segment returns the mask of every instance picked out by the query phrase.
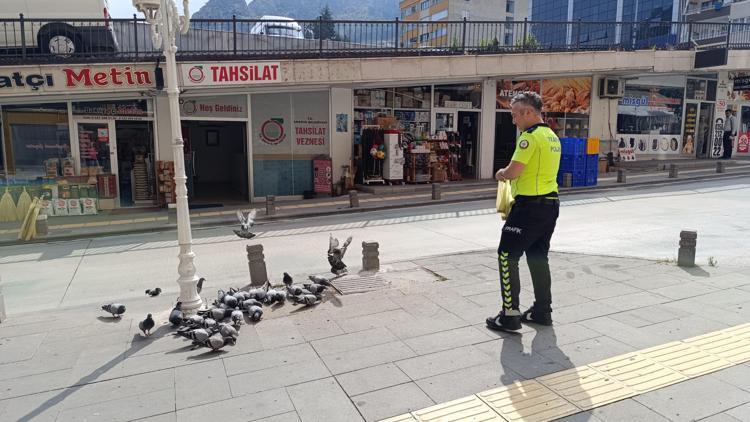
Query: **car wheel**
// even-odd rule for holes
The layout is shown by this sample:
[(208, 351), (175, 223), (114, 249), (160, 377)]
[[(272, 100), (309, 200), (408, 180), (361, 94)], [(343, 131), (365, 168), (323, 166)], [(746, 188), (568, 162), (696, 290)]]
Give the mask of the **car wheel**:
[(80, 43), (75, 36), (67, 32), (59, 32), (55, 33), (51, 33), (40, 38), (40, 47), (44, 53), (65, 57), (71, 56), (80, 51)]

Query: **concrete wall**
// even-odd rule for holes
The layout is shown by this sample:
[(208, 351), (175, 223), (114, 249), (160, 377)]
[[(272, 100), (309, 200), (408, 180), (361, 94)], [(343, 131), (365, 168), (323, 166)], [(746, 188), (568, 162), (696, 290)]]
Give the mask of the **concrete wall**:
[[(617, 122), (618, 102), (617, 98), (610, 99), (606, 98), (600, 98), (597, 94), (599, 80), (605, 77), (605, 75), (596, 75), (593, 79), (591, 101), (590, 109), (589, 132), (589, 137), (597, 137), (602, 141), (614, 139), (617, 132)], [(608, 144), (602, 142), (602, 153), (610, 152), (603, 147)]]
[(478, 165), (479, 169), (479, 177), (483, 179), (488, 179), (494, 177), (493, 170), (495, 139), (496, 106), (495, 102), (496, 92), (496, 81), (493, 79), (483, 80), (482, 107), (483, 111), (480, 118), (480, 125), (479, 146), (480, 156)]
[[(330, 120), (330, 130), (331, 154), (333, 165), (333, 183), (340, 181), (343, 171), (341, 166), (348, 165), (352, 156), (353, 134), (352, 130), (353, 120), (353, 112), (352, 89), (346, 88), (332, 88), (330, 95), (331, 113)], [(337, 115), (344, 114), (347, 116), (347, 132), (337, 132)]]

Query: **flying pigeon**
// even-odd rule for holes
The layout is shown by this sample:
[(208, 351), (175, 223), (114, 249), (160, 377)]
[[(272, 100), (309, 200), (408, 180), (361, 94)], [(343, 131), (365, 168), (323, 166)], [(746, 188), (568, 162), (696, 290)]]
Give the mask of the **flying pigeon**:
[(126, 309), (124, 305), (123, 304), (115, 303), (111, 303), (101, 306), (102, 310), (107, 311), (105, 312), (111, 313), (114, 318), (118, 318), (123, 314), (125, 313)]
[(182, 305), (182, 302), (177, 302), (175, 306), (171, 312), (169, 318), (169, 322), (174, 326), (180, 325), (183, 321), (184, 317), (183, 313), (181, 309)]
[(344, 294), (327, 278), (319, 275), (311, 275), (307, 278), (314, 283), (333, 288), (337, 292), (340, 294)]
[(250, 232), (250, 230), (254, 224), (254, 221), (256, 217), (257, 211), (254, 209), (246, 214), (239, 210), (237, 212), (237, 217), (240, 223), (240, 230), (232, 230), (238, 237), (246, 239), (250, 239), (256, 236), (254, 233)]
[(219, 333), (224, 337), (232, 337), (237, 338), (239, 334), (236, 328), (229, 324), (224, 323), (220, 323), (222, 324), (219, 324)]
[(261, 307), (257, 306), (251, 306), (247, 309), (248, 315), (251, 321), (256, 322), (260, 320), (263, 314), (263, 311)]
[(306, 306), (312, 306), (317, 304), (319, 299), (318, 297), (312, 294), (302, 294), (304, 295), (293, 296), (293, 298), (294, 302), (298, 304), (302, 304)]
[(342, 247), (339, 247), (339, 241), (331, 235), (329, 235), (328, 261), (331, 266), (331, 271), (333, 274), (340, 275), (347, 272), (347, 266), (342, 262), (347, 249), (352, 240), (351, 236), (347, 238)]
[(200, 342), (194, 342), (195, 347), (201, 346), (209, 348), (213, 351), (217, 351), (221, 349), (228, 344), (235, 345), (237, 340), (233, 337), (224, 337), (219, 333), (217, 333), (212, 335), (204, 341)]
[(244, 319), (244, 315), (242, 311), (236, 310), (231, 312), (230, 318), (232, 322), (233, 325), (237, 326), (241, 325), (241, 324)]
[(149, 289), (145, 290), (145, 294), (151, 296), (151, 297), (155, 297), (159, 295), (162, 291), (162, 289), (158, 287), (157, 287), (153, 289)]
[(202, 290), (203, 286), (204, 281), (205, 283), (205, 278), (201, 277), (198, 281), (196, 286), (197, 288), (197, 293), (200, 294)]
[(149, 313), (146, 318), (146, 319), (140, 322), (139, 325), (139, 329), (143, 332), (144, 336), (148, 337), (149, 336), (151, 335), (151, 329), (153, 329), (155, 325), (155, 321), (152, 318), (152, 314)]

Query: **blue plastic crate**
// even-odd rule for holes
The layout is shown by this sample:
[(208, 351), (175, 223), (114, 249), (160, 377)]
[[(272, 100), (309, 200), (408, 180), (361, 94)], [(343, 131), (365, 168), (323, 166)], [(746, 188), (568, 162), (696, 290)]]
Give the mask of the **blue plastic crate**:
[(590, 169), (595, 169), (596, 172), (598, 172), (599, 158), (598, 154), (594, 154), (590, 155), (585, 155), (586, 166), (585, 166), (587, 171)]
[(585, 186), (596, 186), (598, 182), (598, 172), (594, 172), (590, 173), (587, 172), (586, 175)]
[(559, 169), (562, 172), (567, 172), (584, 171), (586, 168), (586, 156), (566, 155), (561, 156), (560, 164)]
[(562, 171), (558, 173), (557, 181), (559, 186), (563, 187), (563, 175), (567, 173), (572, 174), (572, 186), (575, 187), (585, 186), (586, 180), (586, 172), (583, 170), (578, 170), (576, 171)]
[(561, 138), (562, 155), (582, 156), (586, 154), (587, 144), (587, 140), (580, 138)]

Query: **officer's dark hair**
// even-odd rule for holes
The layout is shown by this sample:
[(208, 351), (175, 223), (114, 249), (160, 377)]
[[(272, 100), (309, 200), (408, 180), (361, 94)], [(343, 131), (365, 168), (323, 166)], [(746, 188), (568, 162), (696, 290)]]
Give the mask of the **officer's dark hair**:
[(534, 108), (537, 113), (541, 113), (543, 104), (542, 99), (540, 95), (534, 92), (530, 91), (526, 91), (515, 95), (511, 101), (511, 106), (514, 104), (521, 104), (529, 106)]

